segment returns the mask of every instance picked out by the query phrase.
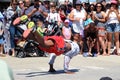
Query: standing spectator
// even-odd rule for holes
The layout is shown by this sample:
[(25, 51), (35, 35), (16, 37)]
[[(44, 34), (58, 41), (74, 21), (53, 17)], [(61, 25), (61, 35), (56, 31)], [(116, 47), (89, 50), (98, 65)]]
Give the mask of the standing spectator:
[(50, 1), (49, 0), (45, 0), (43, 3), (45, 8), (45, 12), (49, 13), (50, 11)]
[(64, 5), (60, 5), (59, 10), (58, 12), (62, 21), (63, 22), (64, 22), (67, 16), (66, 15), (66, 11), (65, 13), (66, 9), (66, 6)]
[(65, 0), (64, 3), (66, 6), (71, 3), (69, 0)]
[(44, 17), (42, 18), (46, 18), (48, 14), (47, 13), (46, 11), (45, 13), (46, 9), (42, 4), (41, 5), (39, 0), (38, 0), (34, 0), (34, 3), (31, 7), (29, 4), (29, 9), (28, 7), (27, 11), (25, 9), (25, 13), (26, 12), (28, 12), (24, 14), (28, 15), (28, 17), (32, 19), (34, 21), (33, 19), (35, 19), (35, 17), (40, 16), (40, 15)]
[(115, 41), (114, 39), (115, 43), (117, 52), (117, 55), (120, 55), (119, 48), (119, 35), (120, 27), (119, 23), (120, 17), (120, 12), (118, 8), (118, 4), (117, 1), (113, 0), (111, 2), (111, 4), (110, 9), (107, 10), (106, 15), (107, 25), (108, 23), (107, 28), (107, 33), (108, 31), (107, 35), (108, 34), (107, 38), (108, 36), (108, 55), (110, 55), (110, 51), (112, 42), (113, 38), (112, 40), (112, 35), (114, 35), (114, 37)]
[(23, 12), (25, 8), (24, 3), (24, 2), (25, 1), (21, 0), (18, 2), (19, 6), (18, 4), (19, 10), (19, 16), (23, 15)]
[[(105, 43), (106, 34), (105, 34), (105, 22), (106, 20), (105, 20), (105, 12), (104, 12), (104, 6), (101, 3), (98, 3), (96, 4), (96, 11), (93, 13), (93, 19), (98, 29), (98, 39), (99, 39), (100, 46), (102, 47), (102, 50), (103, 50), (103, 55), (106, 55), (106, 48), (107, 47)], [(98, 54), (100, 54), (99, 50), (100, 51), (98, 46)], [(99, 46), (99, 45), (98, 45)]]
[(69, 20), (67, 18), (64, 22), (64, 25), (62, 29), (62, 32), (64, 39), (70, 40), (72, 35), (71, 27), (69, 25)]
[(12, 56), (15, 56), (15, 47), (14, 38), (16, 30), (15, 26), (12, 25), (13, 20), (18, 16), (17, 7), (17, 3), (18, 2), (14, 1), (12, 3), (11, 1), (11, 6), (8, 7), (6, 13), (7, 20), (10, 26), (9, 28), (10, 34), (10, 40), (11, 46)]
[(95, 5), (94, 4), (90, 4), (89, 9), (89, 14), (92, 15), (92, 14), (95, 10)]
[(73, 5), (72, 4), (68, 4), (67, 6), (66, 15), (68, 16), (73, 9)]
[(4, 16), (3, 22), (4, 24), (4, 40), (5, 38), (4, 43), (4, 52), (5, 54), (9, 54), (10, 48), (11, 50), (10, 39), (10, 32), (9, 31), (10, 23), (9, 22), (11, 21), (7, 20), (6, 14), (7, 16), (7, 10), (4, 10), (3, 14)]
[(89, 12), (89, 8), (90, 4), (89, 3), (85, 3), (83, 9), (87, 12)]
[[(82, 46), (83, 42), (82, 44), (83, 33), (84, 27), (83, 28), (84, 20), (86, 20), (86, 18), (87, 12), (86, 14), (85, 10), (82, 9), (82, 5), (80, 1), (78, 1), (80, 0), (76, 1), (76, 5), (75, 9), (72, 10), (70, 14), (69, 18), (72, 22), (73, 30), (73, 34), (74, 32), (73, 36), (80, 37), (79, 41), (80, 40), (81, 49), (83, 45)], [(82, 52), (82, 49), (81, 50)]]
[(3, 37), (4, 31), (3, 29), (4, 25), (3, 27), (3, 22), (0, 18), (0, 55), (3, 55), (3, 51), (4, 39), (3, 41), (4, 35)]
[(28, 14), (33, 10), (30, 8), (31, 4), (31, 1), (30, 0), (26, 0), (24, 1), (25, 9), (23, 10), (23, 14), (27, 15)]

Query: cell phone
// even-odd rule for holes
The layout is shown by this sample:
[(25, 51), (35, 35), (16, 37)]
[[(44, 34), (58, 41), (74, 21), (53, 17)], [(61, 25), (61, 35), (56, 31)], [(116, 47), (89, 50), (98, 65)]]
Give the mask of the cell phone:
[(35, 3), (34, 6), (34, 8), (39, 9), (39, 6), (41, 6), (37, 3)]

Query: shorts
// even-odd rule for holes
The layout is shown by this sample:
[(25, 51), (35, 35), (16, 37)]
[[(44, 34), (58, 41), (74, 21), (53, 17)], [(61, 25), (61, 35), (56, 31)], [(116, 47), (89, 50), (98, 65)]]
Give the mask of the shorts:
[(3, 45), (4, 43), (4, 41), (2, 37), (0, 40), (0, 44)]
[(75, 42), (72, 42), (70, 43), (72, 48), (71, 49), (71, 50), (63, 54), (66, 56), (69, 56), (71, 58), (77, 55), (80, 51), (79, 45)]
[(98, 27), (98, 36), (101, 37), (105, 37), (106, 33), (106, 32), (104, 27)]
[(120, 24), (118, 23), (111, 23), (113, 24), (108, 24), (106, 27), (107, 32), (119, 32), (120, 30)]

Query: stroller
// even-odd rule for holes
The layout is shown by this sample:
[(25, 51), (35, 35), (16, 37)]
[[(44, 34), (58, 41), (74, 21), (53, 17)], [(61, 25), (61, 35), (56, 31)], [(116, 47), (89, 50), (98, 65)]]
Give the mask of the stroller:
[(27, 56), (33, 57), (34, 56), (45, 56), (44, 51), (43, 51), (39, 48), (39, 44), (33, 40), (28, 39), (24, 39), (22, 36), (22, 35), (25, 29), (26, 30), (27, 29), (27, 25), (25, 24), (29, 21), (26, 21), (26, 22), (18, 24), (17, 26), (16, 24), (16, 28), (20, 33), (21, 35), (18, 36), (17, 34), (15, 37), (15, 47), (16, 45), (15, 49), (16, 53), (15, 51), (16, 55), (16, 57), (21, 58), (25, 58)]

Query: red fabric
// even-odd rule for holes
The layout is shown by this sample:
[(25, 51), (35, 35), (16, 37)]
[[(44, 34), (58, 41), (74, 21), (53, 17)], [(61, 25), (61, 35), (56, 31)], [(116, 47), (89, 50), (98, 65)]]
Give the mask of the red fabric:
[(64, 48), (65, 44), (64, 40), (62, 36), (45, 36), (44, 38), (45, 40), (49, 40), (50, 39), (55, 41), (55, 45), (49, 48), (44, 48), (40, 46), (38, 46), (42, 49), (41, 50), (51, 53), (54, 53), (58, 56), (64, 53)]
[(64, 15), (60, 13), (60, 17), (63, 22), (65, 21), (66, 17), (65, 15), (64, 17)]

